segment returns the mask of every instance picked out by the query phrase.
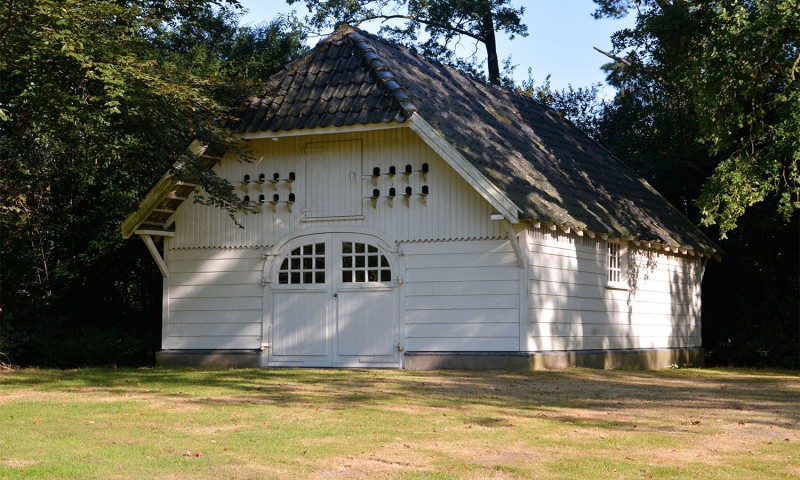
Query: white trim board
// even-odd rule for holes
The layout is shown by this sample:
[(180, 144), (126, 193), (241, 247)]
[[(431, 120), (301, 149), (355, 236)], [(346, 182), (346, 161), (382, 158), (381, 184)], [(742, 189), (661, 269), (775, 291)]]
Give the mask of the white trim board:
[(503, 215), (510, 223), (515, 224), (519, 223), (519, 215), (520, 209), (509, 198), (466, 159), (425, 120), (419, 114), (415, 113), (410, 118), (410, 128), (432, 149), (483, 197)]

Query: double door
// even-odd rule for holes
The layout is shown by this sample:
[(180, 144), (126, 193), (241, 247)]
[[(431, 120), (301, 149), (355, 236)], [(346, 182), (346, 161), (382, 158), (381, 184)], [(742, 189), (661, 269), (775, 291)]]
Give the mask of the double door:
[(272, 314), (267, 323), (267, 334), (270, 339), (268, 365), (364, 367), (399, 367), (397, 278), (396, 265), (390, 253), (380, 247), (373, 237), (345, 234), (325, 234), (302, 237), (290, 242), (276, 261), (271, 278)]

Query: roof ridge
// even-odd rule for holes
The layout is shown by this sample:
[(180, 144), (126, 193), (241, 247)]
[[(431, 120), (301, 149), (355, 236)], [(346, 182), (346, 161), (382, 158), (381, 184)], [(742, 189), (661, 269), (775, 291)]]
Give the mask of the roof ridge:
[(376, 49), (367, 42), (368, 37), (364, 32), (354, 27), (344, 24), (337, 33), (340, 32), (350, 38), (360, 53), (362, 58), (373, 72), (384, 87), (389, 91), (400, 106), (405, 114), (409, 116), (418, 111), (417, 107), (412, 101), (405, 88), (398, 83), (395, 76), (378, 55)]

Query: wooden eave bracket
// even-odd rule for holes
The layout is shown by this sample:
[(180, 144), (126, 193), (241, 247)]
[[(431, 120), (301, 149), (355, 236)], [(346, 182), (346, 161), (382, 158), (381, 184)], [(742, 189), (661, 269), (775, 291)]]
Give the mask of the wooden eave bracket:
[(526, 259), (523, 254), (522, 250), (519, 244), (518, 234), (515, 231), (512, 224), (507, 221), (501, 221), (506, 231), (507, 236), (510, 243), (514, 252), (517, 262), (518, 268), (522, 269), (526, 268)]
[(473, 165), (466, 159), (425, 120), (416, 112), (410, 118), (409, 127), (432, 149), (444, 159), (446, 163), (450, 166), (506, 219), (511, 224), (519, 223), (519, 215), (520, 209), (508, 197), (505, 193), (496, 186)]
[[(161, 273), (164, 278), (169, 278), (169, 270), (167, 265), (163, 258), (157, 249), (150, 233), (143, 232), (136, 232), (144, 242), (148, 249), (151, 255), (155, 261)], [(162, 234), (167, 232), (152, 232)]]

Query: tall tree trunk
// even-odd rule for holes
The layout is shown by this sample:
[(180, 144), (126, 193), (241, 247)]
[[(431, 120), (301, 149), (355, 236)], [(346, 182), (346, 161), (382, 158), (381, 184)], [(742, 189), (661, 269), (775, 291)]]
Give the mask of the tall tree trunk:
[(482, 19), (483, 23), (483, 32), (485, 47), (486, 45), (489, 80), (492, 84), (499, 85), (500, 83), (500, 74), (499, 63), (497, 53), (497, 47), (492, 13), (490, 9), (484, 14)]

